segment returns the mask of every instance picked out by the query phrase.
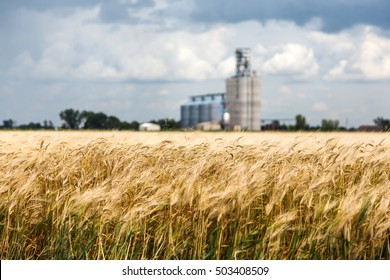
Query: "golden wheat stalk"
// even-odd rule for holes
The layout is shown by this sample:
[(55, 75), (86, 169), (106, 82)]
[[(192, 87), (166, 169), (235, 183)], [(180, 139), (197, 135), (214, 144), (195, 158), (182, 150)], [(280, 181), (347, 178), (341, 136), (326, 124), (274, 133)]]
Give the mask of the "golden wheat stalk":
[(0, 259), (390, 259), (390, 143), (385, 134), (288, 133), (145, 133), (111, 132), (0, 132)]

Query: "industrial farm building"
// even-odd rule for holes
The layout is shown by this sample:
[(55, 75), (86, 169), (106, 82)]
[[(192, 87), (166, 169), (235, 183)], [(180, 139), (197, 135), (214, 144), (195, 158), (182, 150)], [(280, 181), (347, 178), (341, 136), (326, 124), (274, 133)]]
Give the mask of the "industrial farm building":
[(222, 120), (222, 116), (224, 112), (225, 102), (225, 93), (216, 93), (214, 94), (210, 94), (194, 96), (190, 97), (187, 103), (181, 106), (181, 124), (182, 128), (192, 128), (196, 127), (200, 123), (211, 122), (216, 121), (220, 122)]
[[(251, 72), (251, 57), (250, 50), (241, 48), (236, 50), (236, 73), (233, 77), (226, 79), (226, 93), (219, 93), (191, 96), (187, 103), (181, 106), (181, 124), (182, 128), (202, 128), (234, 130), (251, 130), (256, 131), (261, 129), (261, 116), (260, 79), (253, 70)], [(207, 125), (209, 123), (214, 125)]]

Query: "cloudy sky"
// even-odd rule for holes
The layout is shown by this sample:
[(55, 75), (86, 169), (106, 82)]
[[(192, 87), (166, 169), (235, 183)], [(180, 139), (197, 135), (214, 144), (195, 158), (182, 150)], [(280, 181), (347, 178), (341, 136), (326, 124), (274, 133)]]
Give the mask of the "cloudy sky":
[(225, 79), (235, 73), (234, 51), (238, 47), (252, 48), (253, 68), (262, 77), (262, 117), (267, 119), (280, 118), (293, 118), (297, 114), (303, 114), (311, 125), (319, 125), (322, 119), (339, 119), (341, 125), (356, 126), (363, 124), (373, 124), (373, 119), (379, 116), (390, 118), (390, 0), (244, 0), (115, 0), (109, 1), (87, 0), (1, 0), (0, 5), (0, 121), (11, 118), (19, 124), (50, 120), (60, 126), (59, 112), (67, 108), (102, 112), (129, 121), (145, 121), (167, 117), (180, 119), (180, 106), (192, 95), (225, 91)]

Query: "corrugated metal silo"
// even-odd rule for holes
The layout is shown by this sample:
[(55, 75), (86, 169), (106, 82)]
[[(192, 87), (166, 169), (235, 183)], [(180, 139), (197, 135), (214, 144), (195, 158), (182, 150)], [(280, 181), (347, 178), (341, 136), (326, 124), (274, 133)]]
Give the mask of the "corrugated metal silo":
[(209, 94), (193, 96), (190, 97), (187, 103), (181, 106), (181, 120), (182, 128), (194, 128), (197, 124), (202, 123), (210, 122), (221, 121), (224, 110), (225, 103), (224, 102), (225, 98), (223, 93), (216, 93), (212, 94)]
[(211, 120), (210, 109), (210, 104), (203, 102), (203, 103), (199, 105), (200, 110), (199, 121), (200, 123), (209, 121)]
[(186, 104), (181, 106), (181, 126), (182, 128), (186, 128), (190, 127), (190, 106)]
[(199, 123), (199, 104), (195, 103), (190, 105), (190, 119), (189, 126), (192, 127), (197, 126), (195, 125)]
[(222, 118), (223, 109), (222, 104), (218, 103), (214, 103), (210, 104), (210, 118), (212, 121), (219, 120), (219, 122)]

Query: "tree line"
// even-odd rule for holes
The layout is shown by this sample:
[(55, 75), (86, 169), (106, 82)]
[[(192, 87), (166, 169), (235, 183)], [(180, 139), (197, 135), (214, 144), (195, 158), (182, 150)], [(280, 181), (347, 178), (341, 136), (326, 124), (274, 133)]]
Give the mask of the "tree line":
[[(64, 110), (59, 113), (59, 116), (62, 122), (61, 126), (57, 129), (63, 129), (76, 130), (80, 129), (89, 130), (138, 130), (140, 123), (136, 121), (129, 122), (125, 121), (121, 121), (118, 117), (107, 115), (103, 112), (83, 111), (75, 110), (70, 108)], [(30, 130), (51, 129), (56, 129), (52, 121), (45, 120), (43, 124), (30, 122), (29, 124), (24, 124), (17, 126), (15, 121), (8, 119), (3, 121), (3, 126), (0, 125), (0, 129), (26, 129)], [(161, 130), (173, 130), (180, 129), (180, 122), (170, 118), (154, 120), (149, 121), (151, 122), (160, 125)]]
[(3, 125), (0, 125), (0, 129), (11, 129), (30, 130), (42, 130), (40, 129), (49, 130), (54, 130), (55, 128), (54, 123), (53, 125), (52, 121), (44, 120), (44, 122), (42, 123), (36, 122), (38, 123), (31, 122), (27, 124), (16, 125), (16, 123), (15, 121), (11, 119), (6, 119), (8, 120), (3, 120)]
[(262, 130), (287, 131), (350, 131), (365, 130), (369, 131), (370, 129), (374, 131), (390, 131), (390, 120), (382, 117), (378, 117), (373, 120), (375, 126), (371, 126), (367, 128), (366, 126), (362, 126), (358, 128), (347, 128), (340, 125), (339, 120), (335, 119), (322, 119), (321, 125), (317, 126), (311, 126), (306, 122), (306, 118), (303, 115), (299, 114), (295, 116), (295, 125), (289, 125), (281, 124), (277, 119), (268, 124), (262, 126)]
[[(63, 129), (76, 130), (80, 129), (89, 130), (138, 130), (140, 123), (136, 121), (129, 122), (123, 121), (116, 117), (107, 115), (103, 112), (83, 111), (75, 110), (71, 108), (63, 110), (58, 114), (62, 122), (61, 126), (57, 129)], [(295, 116), (295, 125), (289, 125), (281, 124), (277, 119), (268, 124), (262, 126), (262, 130), (274, 130), (299, 131), (355, 131), (358, 129), (352, 128), (348, 129), (339, 125), (339, 120), (327, 119), (323, 119), (320, 126), (310, 126), (306, 121), (305, 116), (299, 114)], [(48, 120), (44, 120), (42, 124), (31, 122), (27, 124), (17, 125), (12, 119), (8, 119), (3, 121), (3, 125), (0, 125), (0, 129), (43, 130), (52, 130), (56, 129), (52, 121)], [(170, 118), (164, 118), (166, 119), (152, 120), (148, 122), (160, 125), (161, 130), (179, 130), (181, 127), (180, 122)], [(373, 128), (379, 131), (390, 131), (390, 119), (386, 119), (382, 117), (378, 117), (372, 121), (376, 124)]]

